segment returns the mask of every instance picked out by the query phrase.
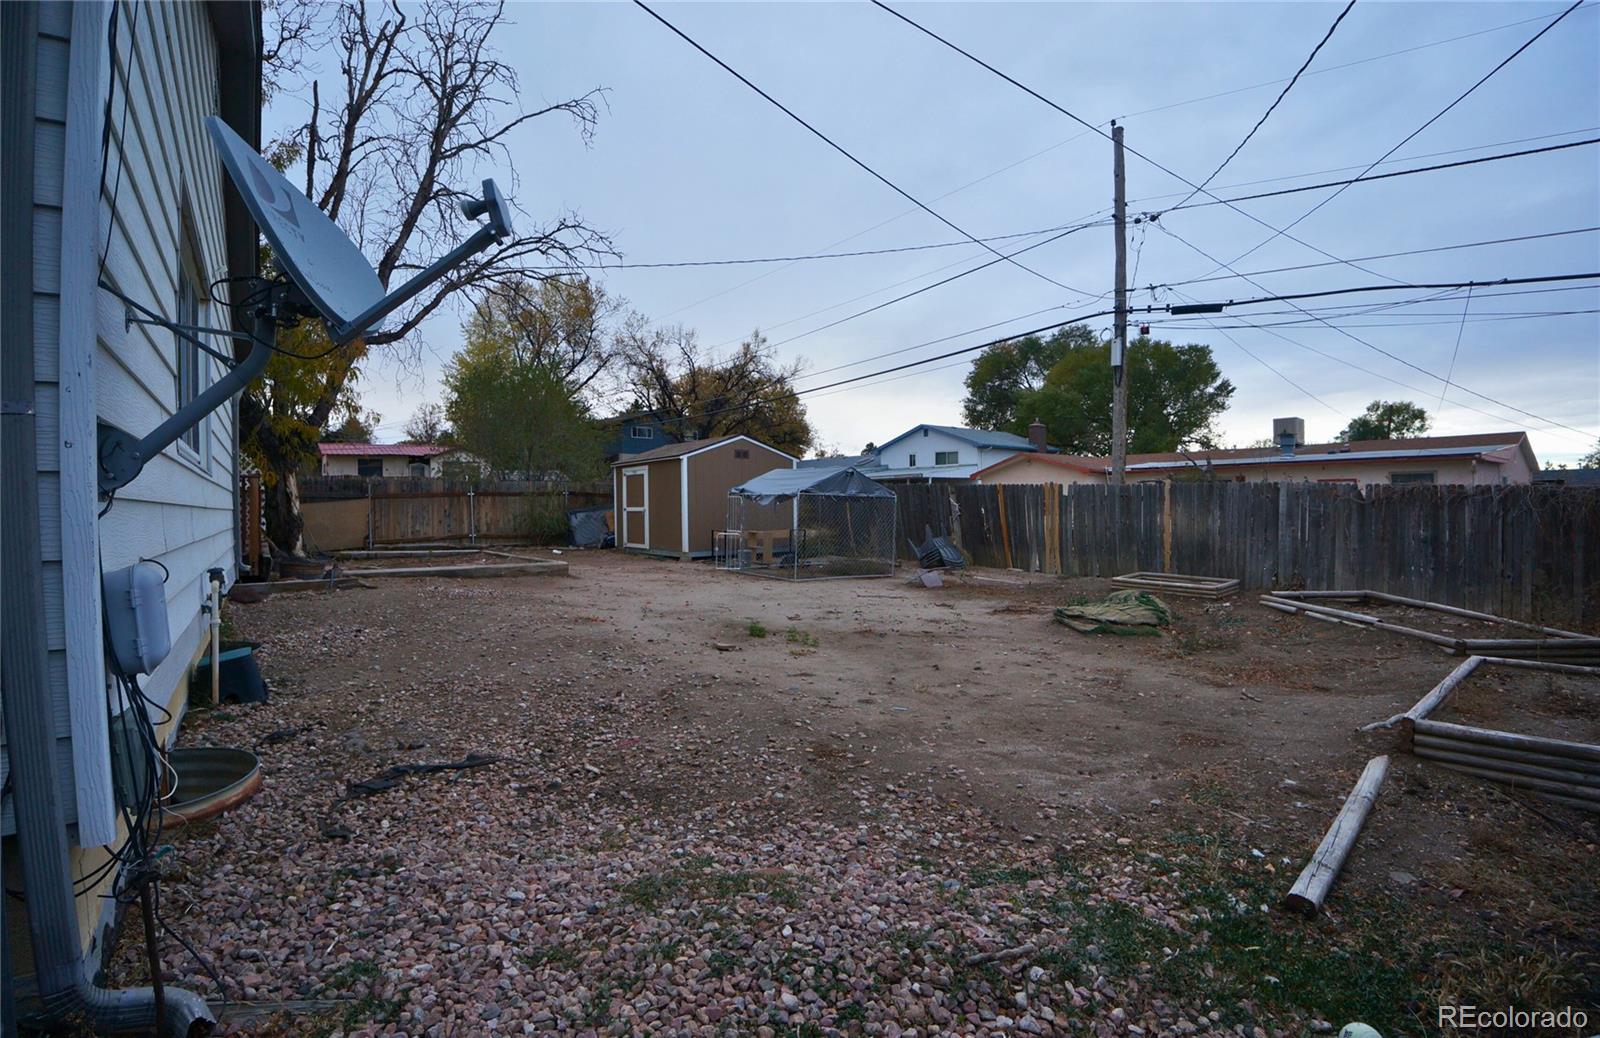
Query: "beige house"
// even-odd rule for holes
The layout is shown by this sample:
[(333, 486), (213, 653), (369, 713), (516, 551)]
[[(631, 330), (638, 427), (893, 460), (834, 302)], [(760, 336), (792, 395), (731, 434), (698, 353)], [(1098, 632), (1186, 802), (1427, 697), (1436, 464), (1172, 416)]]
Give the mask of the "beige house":
[(318, 445), (320, 460), (319, 474), (325, 476), (353, 476), (374, 478), (417, 477), (437, 478), (443, 475), (445, 466), (453, 460), (470, 459), (469, 455), (459, 449), (440, 445), (347, 443), (324, 442)]
[[(1278, 482), (1301, 481), (1354, 485), (1387, 484), (1494, 485), (1530, 483), (1539, 466), (1525, 432), (1511, 432), (1383, 440), (1304, 444), (1297, 436), (1276, 447), (1128, 455), (1126, 473), (1129, 482), (1181, 479), (1210, 479), (1243, 482)], [(1106, 482), (1110, 460), (1070, 455), (1015, 455), (976, 473), (972, 479), (979, 483), (1016, 484)]]

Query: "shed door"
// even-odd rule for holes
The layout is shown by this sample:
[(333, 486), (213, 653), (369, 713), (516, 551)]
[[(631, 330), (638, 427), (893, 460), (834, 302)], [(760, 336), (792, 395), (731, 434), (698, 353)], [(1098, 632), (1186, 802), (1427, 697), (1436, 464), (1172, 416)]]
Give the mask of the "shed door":
[(648, 515), (646, 506), (648, 491), (648, 468), (642, 466), (623, 470), (622, 501), (622, 542), (624, 547), (648, 548)]

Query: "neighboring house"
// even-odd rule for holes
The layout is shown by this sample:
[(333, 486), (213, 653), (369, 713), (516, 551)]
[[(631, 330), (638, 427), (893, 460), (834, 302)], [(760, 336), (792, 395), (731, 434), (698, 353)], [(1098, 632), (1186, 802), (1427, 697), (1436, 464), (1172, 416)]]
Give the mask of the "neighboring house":
[(794, 468), (798, 459), (747, 436), (735, 435), (666, 445), (644, 454), (621, 458), (612, 465), (614, 519), (618, 546), (627, 550), (686, 559), (712, 556), (716, 532), (725, 527), (728, 495), (731, 488), (775, 468)]
[(387, 444), (324, 442), (318, 444), (320, 464), (319, 474), (325, 476), (387, 477), (441, 477), (452, 463), (472, 463), (472, 456), (456, 447), (421, 444)]
[(1600, 468), (1579, 468), (1575, 469), (1549, 469), (1536, 472), (1533, 476), (1533, 482), (1544, 485), (1558, 485), (1584, 487), (1600, 489)]
[(804, 469), (817, 469), (830, 470), (844, 468), (856, 468), (863, 471), (877, 466), (877, 453), (865, 453), (855, 456), (833, 456), (799, 460), (797, 467)]
[[(1525, 432), (1515, 432), (1308, 444), (1303, 442), (1303, 421), (1297, 418), (1275, 420), (1280, 446), (1272, 447), (1127, 455), (1127, 482), (1179, 479), (1210, 479), (1249, 482), (1311, 481), (1332, 484), (1432, 484), (1477, 485), (1528, 484), (1539, 467)], [(985, 483), (1104, 482), (1109, 478), (1109, 459), (1059, 455), (1012, 457), (974, 473), (974, 480)]]
[(1050, 451), (1045, 442), (1045, 426), (1034, 422), (1027, 438), (1008, 433), (935, 425), (919, 425), (882, 445), (876, 450), (877, 465), (862, 470), (877, 481), (923, 481), (968, 480), (977, 472), (1017, 454), (1042, 454)]
[(605, 460), (612, 462), (623, 456), (636, 455), (676, 442), (676, 437), (669, 433), (658, 411), (638, 411), (601, 420), (601, 425), (607, 434), (603, 451)]
[[(238, 573), (237, 500), (239, 481), (237, 399), (209, 414), (106, 502), (98, 496), (97, 421), (143, 436), (219, 377), (223, 364), (162, 326), (127, 322), (128, 310), (99, 281), (172, 321), (212, 327), (232, 325), (230, 309), (213, 301), (213, 287), (258, 270), (257, 234), (228, 183), (202, 120), (217, 114), (252, 147), (260, 144), (261, 12), (255, 3), (83, 3), (0, 3), (4, 177), (0, 184), (5, 273), (0, 302), (5, 338), (5, 728), (32, 734), (31, 704), (41, 700), (54, 722), (52, 740), (30, 740), (26, 758), (9, 741), (0, 754), (5, 835), (49, 812), (51, 823), (21, 840), (23, 869), (16, 869), (17, 841), (5, 843), (7, 885), (28, 887), (5, 911), (26, 905), (34, 954), (13, 959), (20, 971), (33, 970), (50, 1003), (98, 1033), (105, 1020), (85, 1009), (86, 986), (103, 963), (118, 902), (106, 895), (113, 873), (105, 847), (121, 843), (108, 726), (128, 722), (108, 674), (102, 630), (101, 575), (148, 559), (161, 564), (171, 652), (141, 683), (144, 698), (169, 715), (155, 737), (170, 746), (186, 709), (189, 672), (204, 647), (209, 570), (231, 585)], [(35, 881), (50, 874), (29, 846), (59, 858), (63, 887)], [(77, 931), (76, 957), (63, 975), (62, 927)], [(30, 776), (46, 764), (56, 771), (53, 795)], [(208, 335), (210, 348), (234, 354), (230, 340)], [(103, 876), (76, 892), (74, 877)], [(169, 1024), (178, 1004), (168, 988)]]

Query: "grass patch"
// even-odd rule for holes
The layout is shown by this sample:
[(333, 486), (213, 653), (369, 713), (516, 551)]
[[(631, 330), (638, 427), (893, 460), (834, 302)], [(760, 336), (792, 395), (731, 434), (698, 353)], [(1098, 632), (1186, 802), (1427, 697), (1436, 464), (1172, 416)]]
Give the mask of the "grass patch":
[(641, 908), (652, 910), (674, 901), (728, 900), (748, 894), (763, 894), (785, 905), (797, 905), (799, 900), (794, 877), (784, 873), (716, 870), (712, 858), (695, 855), (673, 869), (632, 880), (622, 887), (622, 898)]
[(550, 968), (568, 971), (576, 970), (581, 965), (581, 958), (576, 952), (564, 945), (553, 944), (534, 947), (518, 953), (518, 960), (530, 970), (537, 970), (541, 968)]
[(1020, 865), (987, 865), (973, 868), (968, 874), (968, 885), (975, 887), (980, 887), (1000, 885), (1020, 885), (1041, 877), (1041, 873), (1032, 867)]
[(811, 648), (818, 647), (820, 643), (816, 636), (790, 625), (786, 633), (786, 639), (789, 643)]
[(758, 621), (752, 620), (748, 622), (746, 629), (748, 636), (752, 638), (766, 638), (769, 632), (766, 627)]

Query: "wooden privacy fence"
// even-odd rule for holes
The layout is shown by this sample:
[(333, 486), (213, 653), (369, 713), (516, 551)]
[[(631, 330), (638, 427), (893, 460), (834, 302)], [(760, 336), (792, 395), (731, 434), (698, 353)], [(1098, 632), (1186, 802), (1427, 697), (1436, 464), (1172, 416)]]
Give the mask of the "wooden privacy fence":
[[(1536, 486), (1356, 486), (1307, 483), (1174, 482), (1125, 485), (911, 485), (897, 488), (900, 529), (920, 543), (926, 527), (955, 541), (976, 564), (1071, 576), (1108, 577), (1140, 569), (1240, 579), (1246, 589), (1373, 589), (1533, 621), (1593, 626), (1600, 622), (1600, 493), (1588, 488)], [(914, 560), (909, 544), (901, 543), (901, 558)]]
[(508, 481), (470, 483), (434, 478), (401, 478), (319, 477), (302, 480), (300, 489), (306, 539), (316, 550), (331, 551), (365, 547), (451, 541), (518, 541), (563, 539), (568, 509), (611, 506), (611, 484)]

